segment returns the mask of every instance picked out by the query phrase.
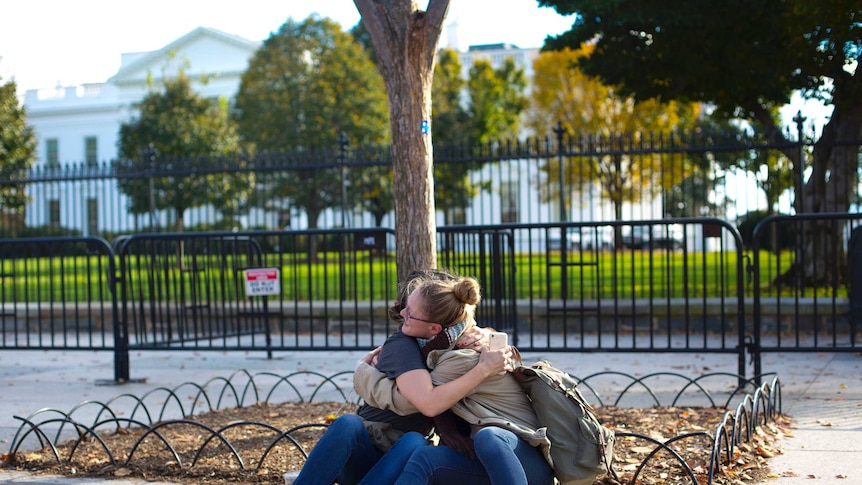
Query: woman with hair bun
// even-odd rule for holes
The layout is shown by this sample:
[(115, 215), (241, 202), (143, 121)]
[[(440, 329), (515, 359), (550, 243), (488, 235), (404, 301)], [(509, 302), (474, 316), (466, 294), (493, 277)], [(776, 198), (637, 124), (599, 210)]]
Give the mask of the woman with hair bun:
[(400, 287), (399, 298), (389, 311), (389, 317), (401, 326), (383, 344), (366, 356), (368, 363), (375, 362), (377, 368), (371, 367), (382, 379), (393, 383), (404, 376), (412, 383), (425, 386), (434, 391), (435, 414), (422, 414), (405, 399), (400, 402), (403, 410), (410, 407), (412, 412), (394, 413), (395, 406), (379, 407), (367, 402), (361, 405), (355, 414), (342, 415), (333, 422), (311, 451), (305, 464), (292, 483), (296, 485), (329, 485), (336, 481), (342, 485), (369, 483), (376, 485), (394, 483), (415, 448), (430, 447), (426, 437), (433, 428), (440, 442), (449, 444), (456, 449), (463, 450), (473, 442), (452, 432), (455, 416), (445, 410), (464, 396), (487, 376), (503, 371), (512, 350), (485, 352), (476, 366), (445, 386), (434, 387), (425, 364), (426, 354), (433, 348), (466, 347), (483, 347), (485, 333), (477, 328), (471, 314), (458, 313), (458, 308), (449, 308), (455, 312), (447, 325), (422, 320), (421, 313), (405, 313), (408, 296), (426, 281), (457, 281), (457, 277), (445, 271), (429, 269), (414, 271)]
[[(453, 280), (424, 280), (411, 292), (401, 313), (403, 319), (402, 333), (419, 338), (426, 365), (431, 372), (412, 371), (392, 379), (379, 372), (372, 366), (373, 352), (358, 364), (354, 377), (354, 388), (370, 405), (409, 415), (417, 410), (427, 416), (435, 416), (449, 409), (468, 426), (463, 437), (472, 438), (473, 449), (463, 451), (447, 445), (416, 447), (394, 484), (434, 484), (549, 485), (555, 482), (549, 454), (550, 443), (544, 428), (540, 428), (529, 398), (515, 378), (508, 372), (488, 374), (456, 402), (436, 398), (434, 392), (456, 383), (482, 365), (482, 356), (489, 350), (458, 349), (454, 344), (458, 337), (453, 335), (448, 345), (435, 345), (439, 339), (434, 339), (422, 345), (422, 334), (438, 334), (441, 330), (461, 326), (461, 333), (475, 326), (475, 309), (481, 298), (481, 288), (474, 278), (457, 278)], [(372, 470), (363, 480), (371, 483), (380, 483)], [(385, 455), (380, 464), (385, 464), (389, 459)], [(505, 370), (513, 370), (511, 360)]]

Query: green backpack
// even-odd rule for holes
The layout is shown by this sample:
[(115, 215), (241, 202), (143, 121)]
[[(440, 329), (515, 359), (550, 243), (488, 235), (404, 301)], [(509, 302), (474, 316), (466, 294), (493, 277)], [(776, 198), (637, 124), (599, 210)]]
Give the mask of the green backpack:
[(547, 428), (547, 435), (551, 443), (550, 451), (555, 475), (562, 485), (583, 485), (592, 484), (596, 477), (604, 473), (611, 473), (611, 467), (615, 435), (613, 430), (601, 424), (591, 406), (584, 399), (576, 387), (577, 383), (572, 376), (554, 367), (548, 361), (544, 360), (529, 366), (520, 366), (514, 371), (514, 375), (529, 396), (539, 421), (539, 426)]

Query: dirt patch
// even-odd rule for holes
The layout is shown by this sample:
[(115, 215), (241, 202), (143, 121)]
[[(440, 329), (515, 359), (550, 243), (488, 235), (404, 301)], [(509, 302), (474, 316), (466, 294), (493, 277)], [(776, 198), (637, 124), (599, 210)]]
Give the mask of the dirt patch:
[[(3, 467), (39, 473), (112, 479), (133, 478), (193, 484), (282, 483), (284, 472), (300, 470), (305, 460), (299, 446), (308, 452), (325, 429), (317, 426), (289, 433), (296, 443), (281, 437), (282, 432), (307, 423), (327, 423), (339, 415), (354, 411), (355, 405), (330, 402), (310, 403), (259, 404), (254, 406), (216, 411), (188, 418), (189, 423), (167, 422), (151, 427), (158, 434), (140, 429), (115, 428), (100, 435), (101, 440), (88, 439), (75, 448), (72, 441), (57, 448), (63, 463), (59, 463), (50, 448), (3, 457)], [(692, 436), (677, 441), (671, 446), (694, 472), (697, 483), (706, 483), (712, 446), (711, 437), (725, 415), (724, 409), (659, 407), (646, 409), (628, 409), (605, 406), (597, 409), (602, 420), (618, 432), (613, 469), (625, 483), (631, 482), (640, 465), (656, 448), (655, 443), (686, 434)], [(712, 482), (718, 484), (758, 483), (770, 477), (767, 459), (780, 453), (775, 442), (781, 435), (791, 435), (789, 419), (781, 417), (775, 421), (758, 427), (751, 439), (735, 447), (730, 460)], [(662, 450), (652, 456), (637, 477), (638, 484), (691, 483), (691, 478), (670, 451)], [(226, 427), (221, 433), (237, 454), (206, 428), (218, 430)], [(618, 483), (609, 477), (604, 477), (596, 483)], [(625, 436), (626, 432), (640, 436)], [(177, 456), (165, 444), (170, 444)]]

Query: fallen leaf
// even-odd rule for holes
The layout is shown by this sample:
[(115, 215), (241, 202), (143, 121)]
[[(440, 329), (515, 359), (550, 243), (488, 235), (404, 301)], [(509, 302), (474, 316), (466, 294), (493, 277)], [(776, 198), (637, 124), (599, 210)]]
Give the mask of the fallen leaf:
[(776, 455), (775, 454), (769, 450), (763, 447), (758, 447), (757, 451), (759, 455), (764, 457), (767, 458), (772, 458)]
[(629, 450), (635, 453), (643, 454), (647, 454), (653, 451), (654, 449), (655, 448), (644, 446), (636, 446), (638, 447), (633, 447)]

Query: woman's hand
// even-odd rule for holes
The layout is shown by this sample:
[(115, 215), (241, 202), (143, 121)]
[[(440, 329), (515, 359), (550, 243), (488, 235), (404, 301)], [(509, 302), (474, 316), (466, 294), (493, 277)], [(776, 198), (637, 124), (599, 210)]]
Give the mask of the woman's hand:
[(476, 365), (484, 370), (486, 377), (507, 372), (513, 370), (511, 363), (513, 354), (511, 346), (507, 346), (500, 350), (492, 351), (486, 347), (482, 347), (479, 363)]
[(482, 347), (488, 346), (489, 336), (492, 330), (487, 328), (482, 328), (477, 326), (473, 326), (463, 331), (456, 343), (456, 347), (462, 349), (468, 349), (472, 348), (473, 350), (480, 351)]
[(360, 358), (359, 362), (365, 363), (376, 367), (379, 354), (383, 346), (379, 346), (366, 354), (361, 358)]

